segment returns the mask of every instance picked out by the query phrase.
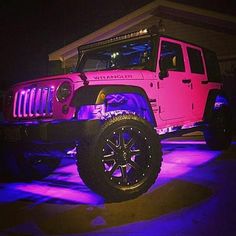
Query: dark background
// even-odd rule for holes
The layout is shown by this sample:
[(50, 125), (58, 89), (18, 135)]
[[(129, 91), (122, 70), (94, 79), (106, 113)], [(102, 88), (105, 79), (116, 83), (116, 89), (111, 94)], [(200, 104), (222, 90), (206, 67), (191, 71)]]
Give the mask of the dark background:
[[(15, 82), (27, 80), (47, 74), (48, 60), (48, 54), (53, 51), (90, 33), (149, 3), (153, 0), (118, 0), (114, 1), (100, 0), (46, 0), (22, 1), (0, 0), (0, 90)], [(183, 3), (232, 15), (236, 15), (236, 2), (232, 1), (211, 1), (195, 0), (191, 1), (185, 0), (177, 0), (176, 2)]]

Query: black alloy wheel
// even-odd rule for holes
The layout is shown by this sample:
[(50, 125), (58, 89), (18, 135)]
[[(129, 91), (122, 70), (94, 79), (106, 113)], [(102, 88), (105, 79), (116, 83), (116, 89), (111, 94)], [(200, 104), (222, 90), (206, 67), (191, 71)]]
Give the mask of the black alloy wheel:
[(85, 183), (89, 187), (94, 191), (104, 196), (107, 201), (121, 201), (131, 199), (136, 197), (147, 191), (155, 181), (161, 167), (162, 157), (161, 146), (157, 135), (155, 131), (148, 122), (134, 115), (127, 114), (113, 117), (105, 122), (102, 126), (97, 136), (80, 145), (78, 148), (78, 170), (81, 177)]
[(151, 163), (152, 154), (151, 149), (148, 138), (143, 135), (141, 130), (131, 127), (123, 126), (125, 127), (120, 127), (109, 134), (108, 138), (103, 140), (102, 156), (102, 160), (104, 171), (107, 177), (115, 187), (124, 187), (131, 186), (142, 183), (148, 174)]

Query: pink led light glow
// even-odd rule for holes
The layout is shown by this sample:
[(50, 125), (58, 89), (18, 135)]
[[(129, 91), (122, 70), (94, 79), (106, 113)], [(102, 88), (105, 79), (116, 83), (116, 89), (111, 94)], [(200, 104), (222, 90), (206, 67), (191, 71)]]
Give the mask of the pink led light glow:
[(16, 190), (19, 190), (33, 194), (41, 195), (47, 197), (60, 199), (84, 204), (89, 204), (93, 203), (94, 204), (98, 204), (102, 202), (102, 198), (93, 193), (85, 192), (80, 191), (72, 189), (60, 187), (56, 187), (39, 184), (33, 184), (28, 184), (20, 185), (16, 186)]
[(190, 140), (180, 141), (169, 141), (166, 140), (161, 142), (163, 144), (170, 144), (175, 145), (173, 144), (179, 145), (177, 144), (182, 145), (206, 145), (206, 142), (204, 141), (194, 141)]

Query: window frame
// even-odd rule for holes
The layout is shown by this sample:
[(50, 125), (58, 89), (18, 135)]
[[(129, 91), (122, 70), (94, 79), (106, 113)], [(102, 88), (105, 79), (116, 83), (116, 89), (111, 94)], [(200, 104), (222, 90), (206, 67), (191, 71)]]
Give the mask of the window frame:
[(184, 53), (184, 48), (181, 42), (182, 41), (173, 40), (175, 39), (168, 38), (162, 37), (164, 38), (160, 38), (160, 44), (158, 56), (158, 65), (160, 72), (161, 70), (160, 65), (161, 53), (162, 49), (162, 45), (164, 42), (170, 44), (177, 46), (180, 50), (181, 54), (182, 66), (181, 70), (169, 69), (168, 70), (168, 71), (175, 72), (186, 72), (185, 58)]
[[(201, 48), (197, 48), (190, 45), (187, 45), (186, 48), (186, 52), (188, 57), (189, 69), (190, 73), (200, 75), (205, 75), (206, 73), (206, 71), (204, 63), (205, 63), (203, 54)], [(193, 69), (192, 65), (194, 64), (190, 63), (194, 60), (191, 59), (190, 51), (189, 50), (200, 52), (199, 53), (201, 61), (201, 65), (202, 69), (200, 74), (200, 72), (193, 71), (192, 69)], [(196, 60), (196, 58), (193, 59)]]

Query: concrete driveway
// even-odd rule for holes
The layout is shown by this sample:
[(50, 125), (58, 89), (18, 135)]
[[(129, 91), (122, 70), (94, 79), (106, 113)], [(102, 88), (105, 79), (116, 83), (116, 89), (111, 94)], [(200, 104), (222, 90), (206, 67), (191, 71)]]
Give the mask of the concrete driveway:
[(163, 141), (164, 159), (161, 174), (149, 192), (134, 200), (119, 203), (105, 204), (103, 198), (90, 191), (83, 183), (77, 173), (73, 158), (64, 158), (62, 165), (48, 177), (40, 181), (9, 183), (0, 183), (0, 235), (130, 235), (146, 235), (150, 236), (167, 235), (185, 236), (194, 235), (236, 235), (236, 140), (227, 151), (213, 151), (208, 148), (200, 135), (196, 135), (171, 139)]

